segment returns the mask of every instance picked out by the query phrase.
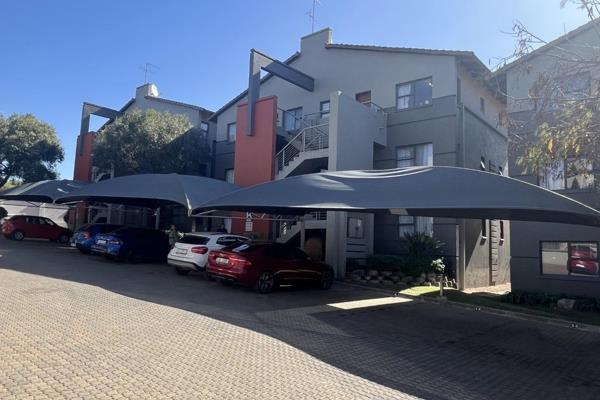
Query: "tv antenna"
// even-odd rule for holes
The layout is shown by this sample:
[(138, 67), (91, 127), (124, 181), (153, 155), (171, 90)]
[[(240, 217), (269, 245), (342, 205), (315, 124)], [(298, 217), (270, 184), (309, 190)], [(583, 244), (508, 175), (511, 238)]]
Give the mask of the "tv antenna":
[(320, 0), (312, 0), (312, 6), (311, 10), (310, 10), (305, 13), (311, 21), (311, 33), (314, 33), (315, 26), (316, 12), (315, 14), (316, 8), (316, 6), (320, 4)]
[(144, 83), (148, 83), (148, 79), (149, 75), (150, 74), (157, 72), (155, 70), (160, 68), (152, 63), (146, 62), (144, 66), (139, 68), (144, 71)]

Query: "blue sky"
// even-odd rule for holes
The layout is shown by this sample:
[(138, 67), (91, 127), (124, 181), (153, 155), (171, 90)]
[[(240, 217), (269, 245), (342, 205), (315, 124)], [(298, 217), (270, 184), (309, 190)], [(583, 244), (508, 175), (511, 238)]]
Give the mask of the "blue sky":
[[(55, 126), (65, 149), (66, 159), (59, 169), (62, 178), (71, 178), (75, 143), (79, 128), (82, 101), (87, 101), (118, 109), (134, 95), (135, 87), (144, 83), (143, 65), (148, 62), (158, 66), (149, 80), (157, 84), (162, 96), (215, 110), (246, 87), (249, 49), (253, 47), (283, 60), (299, 48), (299, 37), (311, 32), (310, 21), (305, 13), (311, 8), (312, 0), (225, 0), (213, 1), (105, 0), (101, 1), (33, 0), (4, 0), (0, 9), (0, 112), (5, 116), (14, 113), (31, 113)], [(316, 14), (316, 30), (328, 26), (333, 29), (334, 42), (474, 51), (486, 65), (495, 66), (498, 58), (511, 54), (515, 40), (508, 35), (515, 20), (519, 20), (545, 39), (551, 39), (586, 22), (585, 14), (571, 6), (561, 9), (559, 0), (320, 0)]]

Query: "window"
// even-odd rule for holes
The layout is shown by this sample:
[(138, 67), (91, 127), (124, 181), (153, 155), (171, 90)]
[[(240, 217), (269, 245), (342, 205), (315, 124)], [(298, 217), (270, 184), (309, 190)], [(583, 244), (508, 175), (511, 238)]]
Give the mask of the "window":
[(328, 100), (326, 101), (322, 101), (320, 104), (320, 117), (326, 119), (324, 118), (329, 118), (330, 114), (330, 101)]
[(482, 97), (480, 97), (480, 112), (483, 114), (485, 114), (485, 99)]
[(504, 176), (504, 170), (502, 166), (498, 166), (498, 174), (502, 176)]
[(487, 239), (488, 236), (487, 231), (487, 220), (483, 219), (481, 221), (481, 233), (482, 239)]
[(369, 90), (370, 91), (366, 91), (358, 93), (355, 96), (356, 101), (363, 104), (369, 105), (371, 102), (371, 91)]
[(301, 106), (297, 108), (291, 109), (284, 112), (284, 129), (288, 131), (294, 131), (300, 129), (303, 116), (303, 111)]
[(397, 167), (399, 168), (403, 167), (422, 166), (433, 166), (433, 148), (431, 143), (426, 144), (423, 144), (411, 146), (403, 146), (397, 148)]
[(397, 106), (397, 110), (401, 110), (429, 105), (432, 103), (432, 81), (431, 77), (426, 79), (418, 80), (416, 81), (397, 85), (396, 90)]
[(545, 168), (540, 171), (539, 178), (539, 186), (552, 190), (575, 189), (584, 189), (593, 188), (595, 181), (593, 163), (589, 160), (585, 158), (577, 159), (557, 160), (552, 162)]
[(482, 156), (480, 160), (480, 169), (481, 171), (485, 171), (487, 170), (486, 163), (486, 158)]
[(225, 172), (225, 181), (229, 183), (234, 183), (235, 177), (234, 173), (234, 169), (226, 169)]
[(236, 123), (229, 123), (227, 126), (227, 141), (231, 143), (235, 142), (236, 138)]
[(418, 233), (422, 233), (432, 237), (433, 233), (433, 218), (431, 217), (399, 216), (399, 222), (398, 220), (399, 230), (399, 238), (401, 239), (408, 235)]
[(364, 238), (364, 231), (363, 220), (360, 218), (353, 217), (349, 217), (348, 220), (347, 237), (349, 238), (353, 238), (360, 239)]
[(462, 100), (462, 88), (461, 79), (459, 78), (457, 78), (457, 103), (460, 104), (461, 104)]
[(201, 121), (200, 126), (201, 131), (206, 132), (208, 132), (209, 128), (209, 127), (208, 123), (204, 122), (202, 122)]
[(500, 240), (501, 242), (505, 240), (505, 230), (504, 221), (500, 219), (499, 224), (500, 236)]
[(542, 275), (564, 276), (578, 276), (599, 277), (598, 242), (541, 242), (541, 263)]
[[(397, 147), (397, 167), (428, 166), (433, 166), (433, 147), (431, 143), (412, 146)], [(428, 217), (400, 216), (398, 221), (399, 227), (399, 239), (404, 238), (406, 234), (413, 234), (417, 232), (425, 233), (432, 237), (433, 229), (433, 217)]]

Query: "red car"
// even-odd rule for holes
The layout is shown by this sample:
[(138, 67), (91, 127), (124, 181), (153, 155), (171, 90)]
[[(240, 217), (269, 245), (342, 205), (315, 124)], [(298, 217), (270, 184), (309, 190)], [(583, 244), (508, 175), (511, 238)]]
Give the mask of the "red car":
[(67, 243), (72, 234), (71, 231), (58, 225), (50, 219), (44, 217), (20, 215), (5, 219), (2, 223), (2, 233), (7, 238), (21, 241), (25, 238), (40, 238), (63, 243)]
[(328, 265), (311, 260), (303, 251), (288, 245), (270, 242), (252, 242), (232, 245), (221, 250), (213, 250), (209, 254), (206, 272), (209, 278), (214, 278), (224, 281), (236, 282), (244, 286), (254, 287), (259, 293), (269, 293), (277, 286), (283, 284), (290, 284), (313, 283), (317, 285), (322, 289), (329, 289), (333, 282), (334, 276), (333, 269)]
[(573, 274), (594, 275), (598, 275), (600, 271), (597, 253), (593, 248), (585, 246), (586, 247), (575, 247), (571, 248), (571, 256), (568, 267), (569, 272)]

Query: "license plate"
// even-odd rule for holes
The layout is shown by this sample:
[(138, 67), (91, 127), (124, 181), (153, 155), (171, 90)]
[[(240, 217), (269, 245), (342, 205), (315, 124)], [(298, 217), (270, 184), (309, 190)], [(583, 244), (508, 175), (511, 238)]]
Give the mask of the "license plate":
[(177, 249), (175, 252), (175, 254), (180, 255), (185, 255), (187, 254), (187, 250), (183, 249)]
[(70, 247), (76, 247), (76, 244), (74, 242), (70, 242)]
[(228, 259), (226, 258), (221, 257), (217, 257), (216, 259), (216, 263), (219, 264), (228, 264)]
[(102, 239), (98, 239), (100, 240), (97, 240), (97, 244), (101, 244), (103, 245), (107, 243), (107, 241)]

